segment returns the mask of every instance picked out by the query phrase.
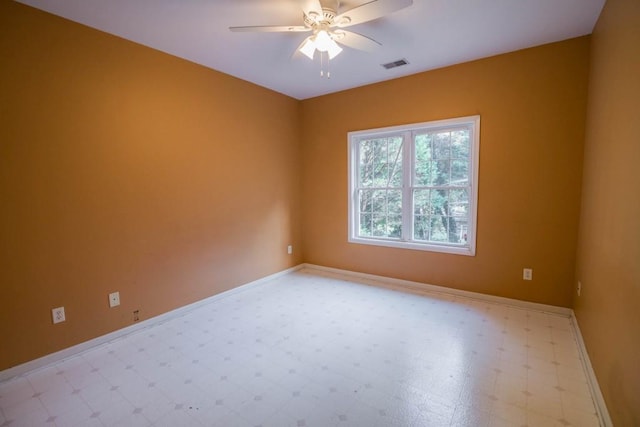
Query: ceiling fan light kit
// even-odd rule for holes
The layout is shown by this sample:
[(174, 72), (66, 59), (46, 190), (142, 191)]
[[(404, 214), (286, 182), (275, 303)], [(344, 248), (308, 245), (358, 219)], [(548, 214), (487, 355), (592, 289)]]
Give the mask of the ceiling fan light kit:
[(250, 26), (230, 27), (230, 31), (239, 32), (311, 32), (313, 33), (302, 41), (297, 50), (313, 61), (316, 51), (320, 52), (320, 59), (326, 53), (328, 60), (333, 59), (344, 50), (339, 44), (359, 50), (372, 51), (382, 44), (366, 36), (350, 31), (340, 29), (342, 28), (374, 20), (410, 6), (414, 0), (373, 0), (338, 14), (339, 6), (339, 1), (333, 1), (335, 7), (324, 6), (319, 0), (305, 0), (303, 10), (303, 25), (271, 26)]
[(320, 52), (327, 52), (329, 59), (332, 59), (339, 54), (343, 50), (336, 42), (329, 32), (323, 29), (319, 31), (314, 35), (307, 38), (298, 50), (313, 60), (316, 49)]

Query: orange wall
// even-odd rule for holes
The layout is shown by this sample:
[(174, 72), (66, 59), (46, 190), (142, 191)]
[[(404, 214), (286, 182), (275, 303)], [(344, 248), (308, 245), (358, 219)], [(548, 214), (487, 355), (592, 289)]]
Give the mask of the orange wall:
[[(214, 71), (12, 2), (1, 2), (0, 7), (0, 197), (0, 292), (0, 336), (12, 344), (0, 350), (0, 370), (132, 324), (132, 311), (139, 308), (143, 320), (304, 261), (537, 302), (570, 306), (573, 288), (586, 103), (589, 42), (588, 36), (468, 63), (300, 102)], [(480, 185), (477, 255), (473, 257), (347, 244), (347, 131), (481, 114)], [(66, 307), (68, 322), (52, 326), (49, 309), (62, 305)], [(107, 293), (118, 290), (123, 304), (114, 310), (107, 307)], [(534, 268), (534, 281), (522, 281), (522, 267)], [(294, 244), (294, 256), (285, 255), (288, 243)]]
[(615, 426), (640, 426), (640, 131), (640, 3), (636, 0), (608, 0), (596, 26), (592, 38), (591, 61), (580, 232), (579, 237), (577, 278), (582, 284), (581, 296), (575, 298), (575, 311), (589, 354)]
[[(303, 250), (306, 262), (560, 306), (570, 307), (573, 289), (587, 88), (589, 37), (583, 37), (463, 64), (308, 100), (302, 101), (303, 139)], [(347, 243), (347, 132), (477, 114), (481, 114), (477, 255), (473, 257), (352, 244)], [(533, 268), (533, 282), (522, 281), (523, 267)]]
[[(0, 370), (132, 324), (132, 311), (139, 309), (142, 320), (301, 263), (299, 199), (299, 102), (295, 100), (211, 70), (12, 2), (0, 1), (0, 286)], [(52, 326), (50, 309), (59, 306), (66, 307), (67, 322)], [(119, 290), (123, 305), (109, 310), (107, 294)], [(294, 256), (285, 254), (288, 243), (294, 244)]]

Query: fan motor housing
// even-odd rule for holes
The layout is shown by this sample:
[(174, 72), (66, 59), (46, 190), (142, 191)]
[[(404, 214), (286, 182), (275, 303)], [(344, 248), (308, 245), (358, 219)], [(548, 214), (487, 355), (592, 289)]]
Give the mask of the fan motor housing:
[(323, 7), (322, 11), (322, 15), (321, 19), (318, 14), (314, 12), (310, 12), (309, 14), (303, 15), (304, 23), (307, 27), (313, 28), (317, 26), (322, 24), (330, 26), (334, 23), (334, 19), (337, 15), (335, 10), (327, 7)]

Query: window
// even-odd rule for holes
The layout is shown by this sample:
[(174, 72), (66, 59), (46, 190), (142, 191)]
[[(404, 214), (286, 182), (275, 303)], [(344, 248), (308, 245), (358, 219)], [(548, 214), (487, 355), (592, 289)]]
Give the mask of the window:
[(479, 134), (480, 116), (474, 116), (409, 125), (354, 132), (349, 132), (349, 241), (353, 243), (368, 244), (469, 255), (475, 254)]

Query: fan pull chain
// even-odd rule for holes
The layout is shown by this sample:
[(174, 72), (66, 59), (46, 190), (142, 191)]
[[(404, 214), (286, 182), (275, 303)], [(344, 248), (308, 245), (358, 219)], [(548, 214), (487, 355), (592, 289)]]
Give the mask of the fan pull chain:
[[(320, 76), (323, 77), (325, 76), (324, 57), (325, 53), (323, 52), (319, 52), (320, 54), (320, 59), (321, 65)], [(326, 79), (330, 79), (331, 75), (330, 74), (330, 66), (329, 68), (330, 61), (330, 57), (329, 59), (328, 54), (327, 52), (326, 67)]]

